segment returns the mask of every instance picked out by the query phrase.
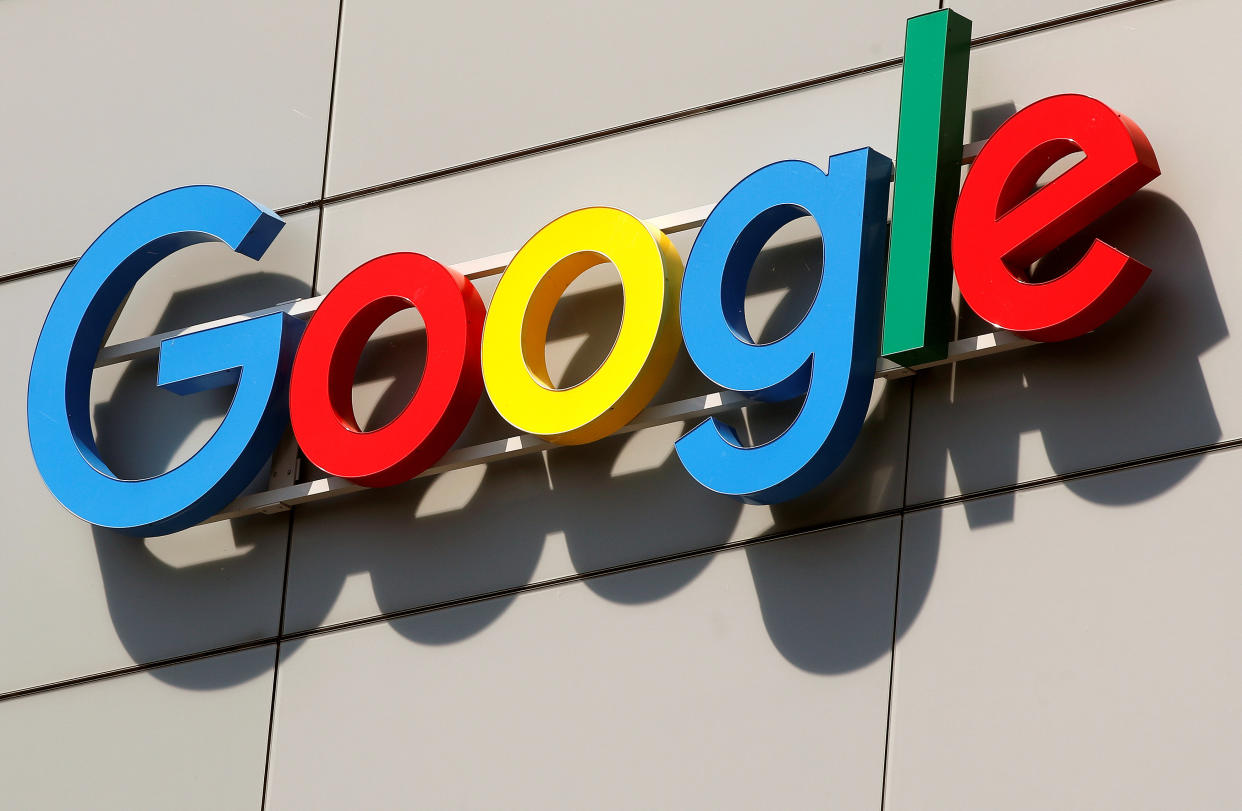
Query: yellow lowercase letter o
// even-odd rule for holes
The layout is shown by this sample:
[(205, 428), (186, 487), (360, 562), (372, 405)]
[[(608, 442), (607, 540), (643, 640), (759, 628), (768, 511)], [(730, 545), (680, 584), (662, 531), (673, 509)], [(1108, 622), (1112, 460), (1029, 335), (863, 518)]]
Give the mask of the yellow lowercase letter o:
[[(482, 343), (482, 366), (486, 389), (498, 413), (516, 428), (562, 445), (584, 444), (614, 433), (644, 409), (668, 375), (680, 344), (678, 311), (683, 262), (666, 234), (615, 208), (591, 207), (564, 214), (537, 232), (516, 254), (498, 284), (487, 316)], [(611, 352), (595, 372), (579, 384), (561, 389), (553, 387), (546, 367), (545, 344), (552, 311), (570, 283), (586, 270), (609, 260), (616, 266), (622, 281), (624, 300), (621, 324)]]

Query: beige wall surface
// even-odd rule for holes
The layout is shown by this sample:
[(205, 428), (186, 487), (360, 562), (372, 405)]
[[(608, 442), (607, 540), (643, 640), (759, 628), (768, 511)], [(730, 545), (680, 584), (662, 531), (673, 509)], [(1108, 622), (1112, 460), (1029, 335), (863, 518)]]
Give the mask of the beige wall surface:
[[(142, 541), (89, 526), (63, 511), (38, 477), (25, 432), (25, 387), (39, 326), (75, 255), (131, 205), (177, 184), (218, 183), (286, 213), (287, 226), (260, 263), (208, 244), (164, 260), (130, 295), (110, 339), (121, 342), (326, 291), (363, 260), (406, 249), (454, 263), (518, 248), (538, 227), (574, 207), (608, 204), (647, 218), (718, 201), (745, 173), (785, 157), (815, 162), (866, 145), (895, 157), (905, 18), (937, 10), (938, 0), (743, 4), (412, 4), (386, 0), (177, 4), (14, 0), (0, 5), (0, 92), (9, 125), (0, 164), (4, 249), (0, 254), (0, 320), (4, 325), (0, 575), (0, 806), (19, 808), (1050, 808), (1225, 808), (1237, 804), (1241, 725), (1236, 481), (1242, 476), (1242, 353), (1229, 328), (1242, 304), (1234, 190), (1240, 186), (1233, 52), (1242, 10), (1231, 0), (976, 2), (949, 4), (975, 21), (965, 140), (983, 140), (1012, 112), (1052, 93), (1085, 92), (1134, 119), (1152, 140), (1164, 174), (1090, 229), (1154, 269), (1150, 281), (1116, 318), (1088, 336), (876, 382), (862, 436), (840, 469), (804, 497), (770, 507), (741, 504), (697, 486), (672, 452), (681, 422)], [(102, 455), (126, 477), (155, 476), (187, 459), (213, 432), (230, 404), (227, 389), (181, 397), (155, 388), (150, 358), (99, 369), (92, 383), (92, 420)], [(748, 286), (747, 324), (764, 341), (796, 325), (818, 283), (819, 234), (811, 223), (787, 226), (763, 250)], [(603, 265), (572, 284), (548, 331), (549, 370), (562, 383), (585, 377), (607, 355), (623, 306), (615, 269)], [(427, 349), (419, 318), (411, 312), (385, 323), (362, 358), (353, 398), (363, 424), (380, 425), (407, 402)], [(793, 415), (788, 405), (764, 404), (727, 417), (756, 440), (776, 435)], [(682, 351), (656, 404), (713, 391)], [(515, 434), (484, 400), (459, 444), (475, 444)], [(962, 307), (961, 337), (989, 329)], [(672, 237), (684, 258), (697, 234)]]

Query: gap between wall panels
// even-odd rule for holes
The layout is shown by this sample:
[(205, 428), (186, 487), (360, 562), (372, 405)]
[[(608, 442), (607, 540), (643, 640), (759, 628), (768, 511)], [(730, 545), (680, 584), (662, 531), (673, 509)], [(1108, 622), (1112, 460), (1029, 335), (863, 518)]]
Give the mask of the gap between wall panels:
[[(271, 761), (275, 734), (276, 711), (282, 646), (280, 638), (284, 633), (291, 556), (296, 510), (290, 509), (288, 517), (286, 546), (282, 580), (282, 589), (274, 654), (267, 737), (260, 801), (260, 810), (266, 809)], [(310, 290), (313, 296), (317, 291), (322, 242), (324, 211), (323, 199), (326, 195), (335, 101), (345, 0), (338, 0), (338, 14), (331, 76), (320, 193), (320, 200), (316, 206), (317, 210), (316, 238)]]

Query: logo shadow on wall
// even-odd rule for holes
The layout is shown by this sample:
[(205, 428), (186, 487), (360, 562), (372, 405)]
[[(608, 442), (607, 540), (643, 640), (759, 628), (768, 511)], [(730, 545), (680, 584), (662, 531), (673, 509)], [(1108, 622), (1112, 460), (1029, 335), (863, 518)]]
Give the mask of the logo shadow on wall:
[[(1143, 189), (1031, 269), (1034, 281), (1046, 281), (1061, 275), (1083, 255), (1095, 237), (1122, 248), (1153, 270), (1136, 297), (1102, 328), (1079, 338), (934, 370), (919, 376), (912, 454), (929, 486), (912, 495), (911, 502), (947, 495), (945, 459), (951, 463), (959, 493), (975, 494), (1039, 476), (1021, 470), (1020, 437), (1037, 431), (1054, 475), (1061, 478), (1081, 471), (1218, 442), (1223, 436), (1198, 358), (1230, 335), (1200, 240), (1188, 216), (1172, 199)], [(1064, 486), (1091, 502), (1120, 505), (1145, 500), (1166, 491), (1185, 475), (1153, 470), (1141, 489), (1121, 495), (1095, 477), (1068, 478)], [(1014, 519), (1015, 497), (1011, 491), (964, 504), (971, 527)], [(1015, 111), (1012, 103), (973, 112), (972, 140), (982, 140)], [(992, 330), (962, 302), (958, 330), (963, 338)], [(920, 417), (932, 415), (925, 430), (920, 430)]]
[[(107, 605), (119, 639), (135, 663), (160, 661), (276, 634), (288, 531), (288, 516), (258, 516), (230, 522), (201, 526), (176, 535), (144, 541), (97, 525), (91, 528)], [(157, 361), (154, 355), (96, 373), (95, 392), (103, 381), (114, 377), (111, 397), (95, 406), (93, 413), (98, 450), (117, 474), (130, 479), (159, 475), (195, 451), (222, 420), (233, 396), (227, 387), (181, 396), (155, 387)], [(294, 277), (269, 272), (242, 275), (173, 294), (154, 329), (161, 332), (308, 295), (308, 284)], [(151, 671), (157, 678), (190, 689), (209, 689), (244, 681), (270, 669), (254, 657), (235, 657), (236, 666), (199, 673), (197, 668), (166, 667)], [(266, 469), (257, 477), (252, 490), (267, 480)]]
[[(1230, 335), (1199, 235), (1186, 212), (1173, 199), (1142, 189), (1031, 269), (1032, 280), (1047, 281), (1065, 272), (1085, 253), (1094, 237), (1119, 247), (1153, 270), (1133, 300), (1099, 330), (1063, 343), (1052, 343), (919, 373), (915, 383), (908, 505), (925, 505), (918, 522), (906, 522), (896, 638), (900, 639), (913, 625), (934, 577), (945, 509), (961, 509), (971, 530), (1022, 519), (1013, 482), (1053, 481), (1093, 505), (1124, 507), (1157, 498), (1185, 480), (1203, 460), (1201, 454), (1145, 466), (1141, 476), (1082, 475), (1115, 466), (1216, 443), (1224, 438), (1199, 358)], [(973, 112), (971, 140), (983, 140), (1016, 110), (1012, 103)], [(994, 329), (959, 302), (958, 337), (970, 337)], [(1022, 466), (1023, 435), (1040, 442), (1048, 463)], [(961, 506), (935, 507), (944, 498), (962, 498)]]
[[(290, 515), (232, 520), (232, 550), (181, 566), (167, 560), (179, 536), (145, 543), (96, 528), (95, 543), (113, 624), (134, 661), (150, 661), (273, 636), (283, 612), (281, 656), (293, 656), (309, 630), (378, 615), (414, 645), (448, 645), (468, 640), (498, 621), (526, 585), (589, 574), (582, 583), (600, 598), (631, 607), (654, 603), (689, 587), (721, 551), (735, 542), (835, 525), (869, 513), (886, 515), (854, 529), (751, 544), (731, 554), (745, 554), (765, 628), (775, 650), (794, 667), (821, 675), (851, 672), (885, 656), (917, 619), (934, 578), (940, 540), (939, 507), (905, 541), (898, 587), (898, 506), (948, 494), (948, 463), (965, 493), (980, 493), (1018, 480), (1020, 434), (1039, 431), (1055, 473), (1065, 476), (1095, 465), (1084, 449), (1121, 462), (1135, 429), (1166, 430), (1171, 447), (1191, 447), (1220, 439), (1220, 430), (1197, 357), (1228, 335), (1197, 235), (1183, 211), (1161, 195), (1142, 191), (1092, 230), (1153, 268), (1152, 279), (1118, 317), (1095, 333), (1061, 345), (1046, 345), (879, 384), (860, 440), (840, 469), (810, 494), (770, 508), (747, 506), (706, 490), (688, 477), (671, 444), (689, 425), (679, 423), (466, 469), (298, 508)], [(110, 458), (138, 446), (143, 464), (172, 462), (191, 430), (223, 416), (229, 397), (216, 391), (174, 400), (151, 385), (155, 367), (134, 362), (122, 375), (113, 398), (96, 411), (101, 451)], [(767, 248), (756, 266), (748, 292), (774, 302), (756, 339), (772, 341), (798, 321), (818, 282), (819, 243), (803, 240)], [(567, 294), (549, 329), (550, 360), (567, 346), (563, 383), (588, 376), (608, 352), (613, 335), (599, 326), (619, 321), (621, 294), (614, 288)], [(417, 381), (425, 338), (418, 332), (384, 337), (371, 343), (358, 370), (359, 383), (386, 381), (366, 424), (373, 429), (401, 411)], [(1145, 490), (1122, 491), (1097, 478), (1070, 479), (1066, 484), (1077, 495), (1102, 504), (1133, 503), (1160, 495), (1190, 473), (1195, 460), (1154, 467)], [(799, 404), (763, 404), (727, 419), (757, 442), (779, 433)], [(179, 668), (155, 668), (152, 675), (187, 689), (219, 689), (270, 672), (271, 662), (263, 660), (205, 682)], [(1003, 492), (964, 503), (971, 527), (1014, 520), (1014, 494)], [(656, 403), (712, 390), (682, 353)], [(475, 444), (512, 433), (484, 398), (460, 444)], [(224, 298), (255, 281), (244, 278), (185, 292), (177, 299)], [(1086, 242), (1044, 260), (1035, 273), (1050, 274), (1076, 260)], [(990, 331), (964, 311), (959, 334)], [(163, 322), (188, 323), (173, 303)], [(281, 606), (289, 521), (288, 591)], [(907, 434), (912, 424), (911, 471), (906, 471)], [(119, 468), (132, 476), (156, 471)]]
[[(1204, 459), (1200, 454), (1144, 466), (1141, 476), (1078, 475), (1221, 441), (1222, 431), (1199, 358), (1230, 335), (1198, 236), (1186, 213), (1172, 199), (1142, 190), (1099, 221), (1090, 233), (1126, 251), (1154, 270), (1146, 284), (1120, 313), (1096, 332), (1063, 343), (1038, 346), (922, 374), (917, 381), (911, 451), (911, 505), (964, 495), (960, 507), (922, 509), (916, 532), (907, 521), (903, 549), (898, 639), (912, 627), (922, 600), (934, 576), (945, 509), (961, 509), (971, 530), (1023, 519), (1012, 482), (1055, 481), (1081, 499), (1103, 506), (1124, 507), (1159, 497), (1186, 479)], [(1033, 272), (1034, 279), (1051, 278), (1068, 268), (1085, 252), (1091, 240), (1080, 237), (1045, 259)], [(1038, 436), (1052, 475), (1036, 460), (1034, 470), (1022, 467), (1022, 435)], [(963, 336), (991, 331), (964, 306), (959, 324)]]

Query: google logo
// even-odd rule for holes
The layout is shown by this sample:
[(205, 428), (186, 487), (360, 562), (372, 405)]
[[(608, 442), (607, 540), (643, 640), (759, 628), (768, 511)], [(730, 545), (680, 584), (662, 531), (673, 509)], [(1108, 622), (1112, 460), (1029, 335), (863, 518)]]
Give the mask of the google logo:
[[(1014, 114), (981, 149), (959, 191), (970, 22), (946, 9), (908, 22), (895, 179), (891, 160), (868, 147), (832, 156), (825, 169), (800, 161), (775, 162), (745, 177), (710, 211), (685, 261), (662, 231), (617, 208), (593, 207), (567, 213), (537, 231), (506, 266), (489, 308), (466, 276), (419, 253), (393, 253), (364, 262), (327, 293), (308, 323), (281, 312), (262, 315), (166, 339), (160, 346), (157, 384), (179, 394), (233, 385), (233, 402), (216, 432), (196, 454), (169, 472), (144, 480), (121, 480), (99, 458), (88, 411), (91, 374), (110, 323), (137, 281), (163, 259), (188, 245), (214, 241), (257, 260), (284, 226), (277, 214), (223, 187), (188, 186), (161, 193), (125, 213), (96, 239), (68, 275), (48, 313), (35, 350), (28, 388), (28, 427), (34, 458), (48, 488), (67, 509), (89, 522), (139, 535), (170, 534), (211, 517), (234, 499), (262, 468), (289, 424), (305, 457), (331, 475), (373, 488), (403, 482), (432, 467), (456, 442), (485, 390), (501, 417), (523, 432), (563, 445), (590, 443), (618, 431), (645, 409), (669, 372), (681, 344), (706, 377), (723, 388), (757, 400), (805, 399), (797, 416), (779, 437), (750, 447), (712, 416), (676, 441), (676, 453), (689, 474), (707, 488), (753, 503), (773, 503), (799, 496), (834, 470), (853, 446), (866, 415), (877, 354), (909, 367), (945, 356), (949, 332), (948, 307), (953, 277), (973, 311), (1000, 328), (1040, 342), (1069, 339), (1101, 326), (1135, 294), (1151, 271), (1098, 239), (1074, 267), (1052, 281), (1032, 283), (1026, 268), (1160, 174), (1152, 147), (1138, 126), (1101, 102), (1078, 94), (1049, 97)], [(758, 344), (747, 329), (743, 309), (747, 278), (762, 247), (785, 223), (812, 216), (823, 237), (823, 267), (819, 288), (798, 326), (776, 341)], [(613, 262), (621, 278), (625, 305), (616, 341), (606, 360), (583, 383), (556, 389), (545, 366), (544, 344), (553, 310), (569, 284), (588, 268)], [(419, 388), (399, 416), (378, 430), (361, 431), (350, 404), (354, 376), (364, 345), (384, 319), (413, 306), (427, 325), (428, 355)], [(1077, 152), (1083, 159), (1044, 186), (1036, 186), (1049, 167)], [(892, 226), (888, 222), (890, 180), (893, 189)]]

